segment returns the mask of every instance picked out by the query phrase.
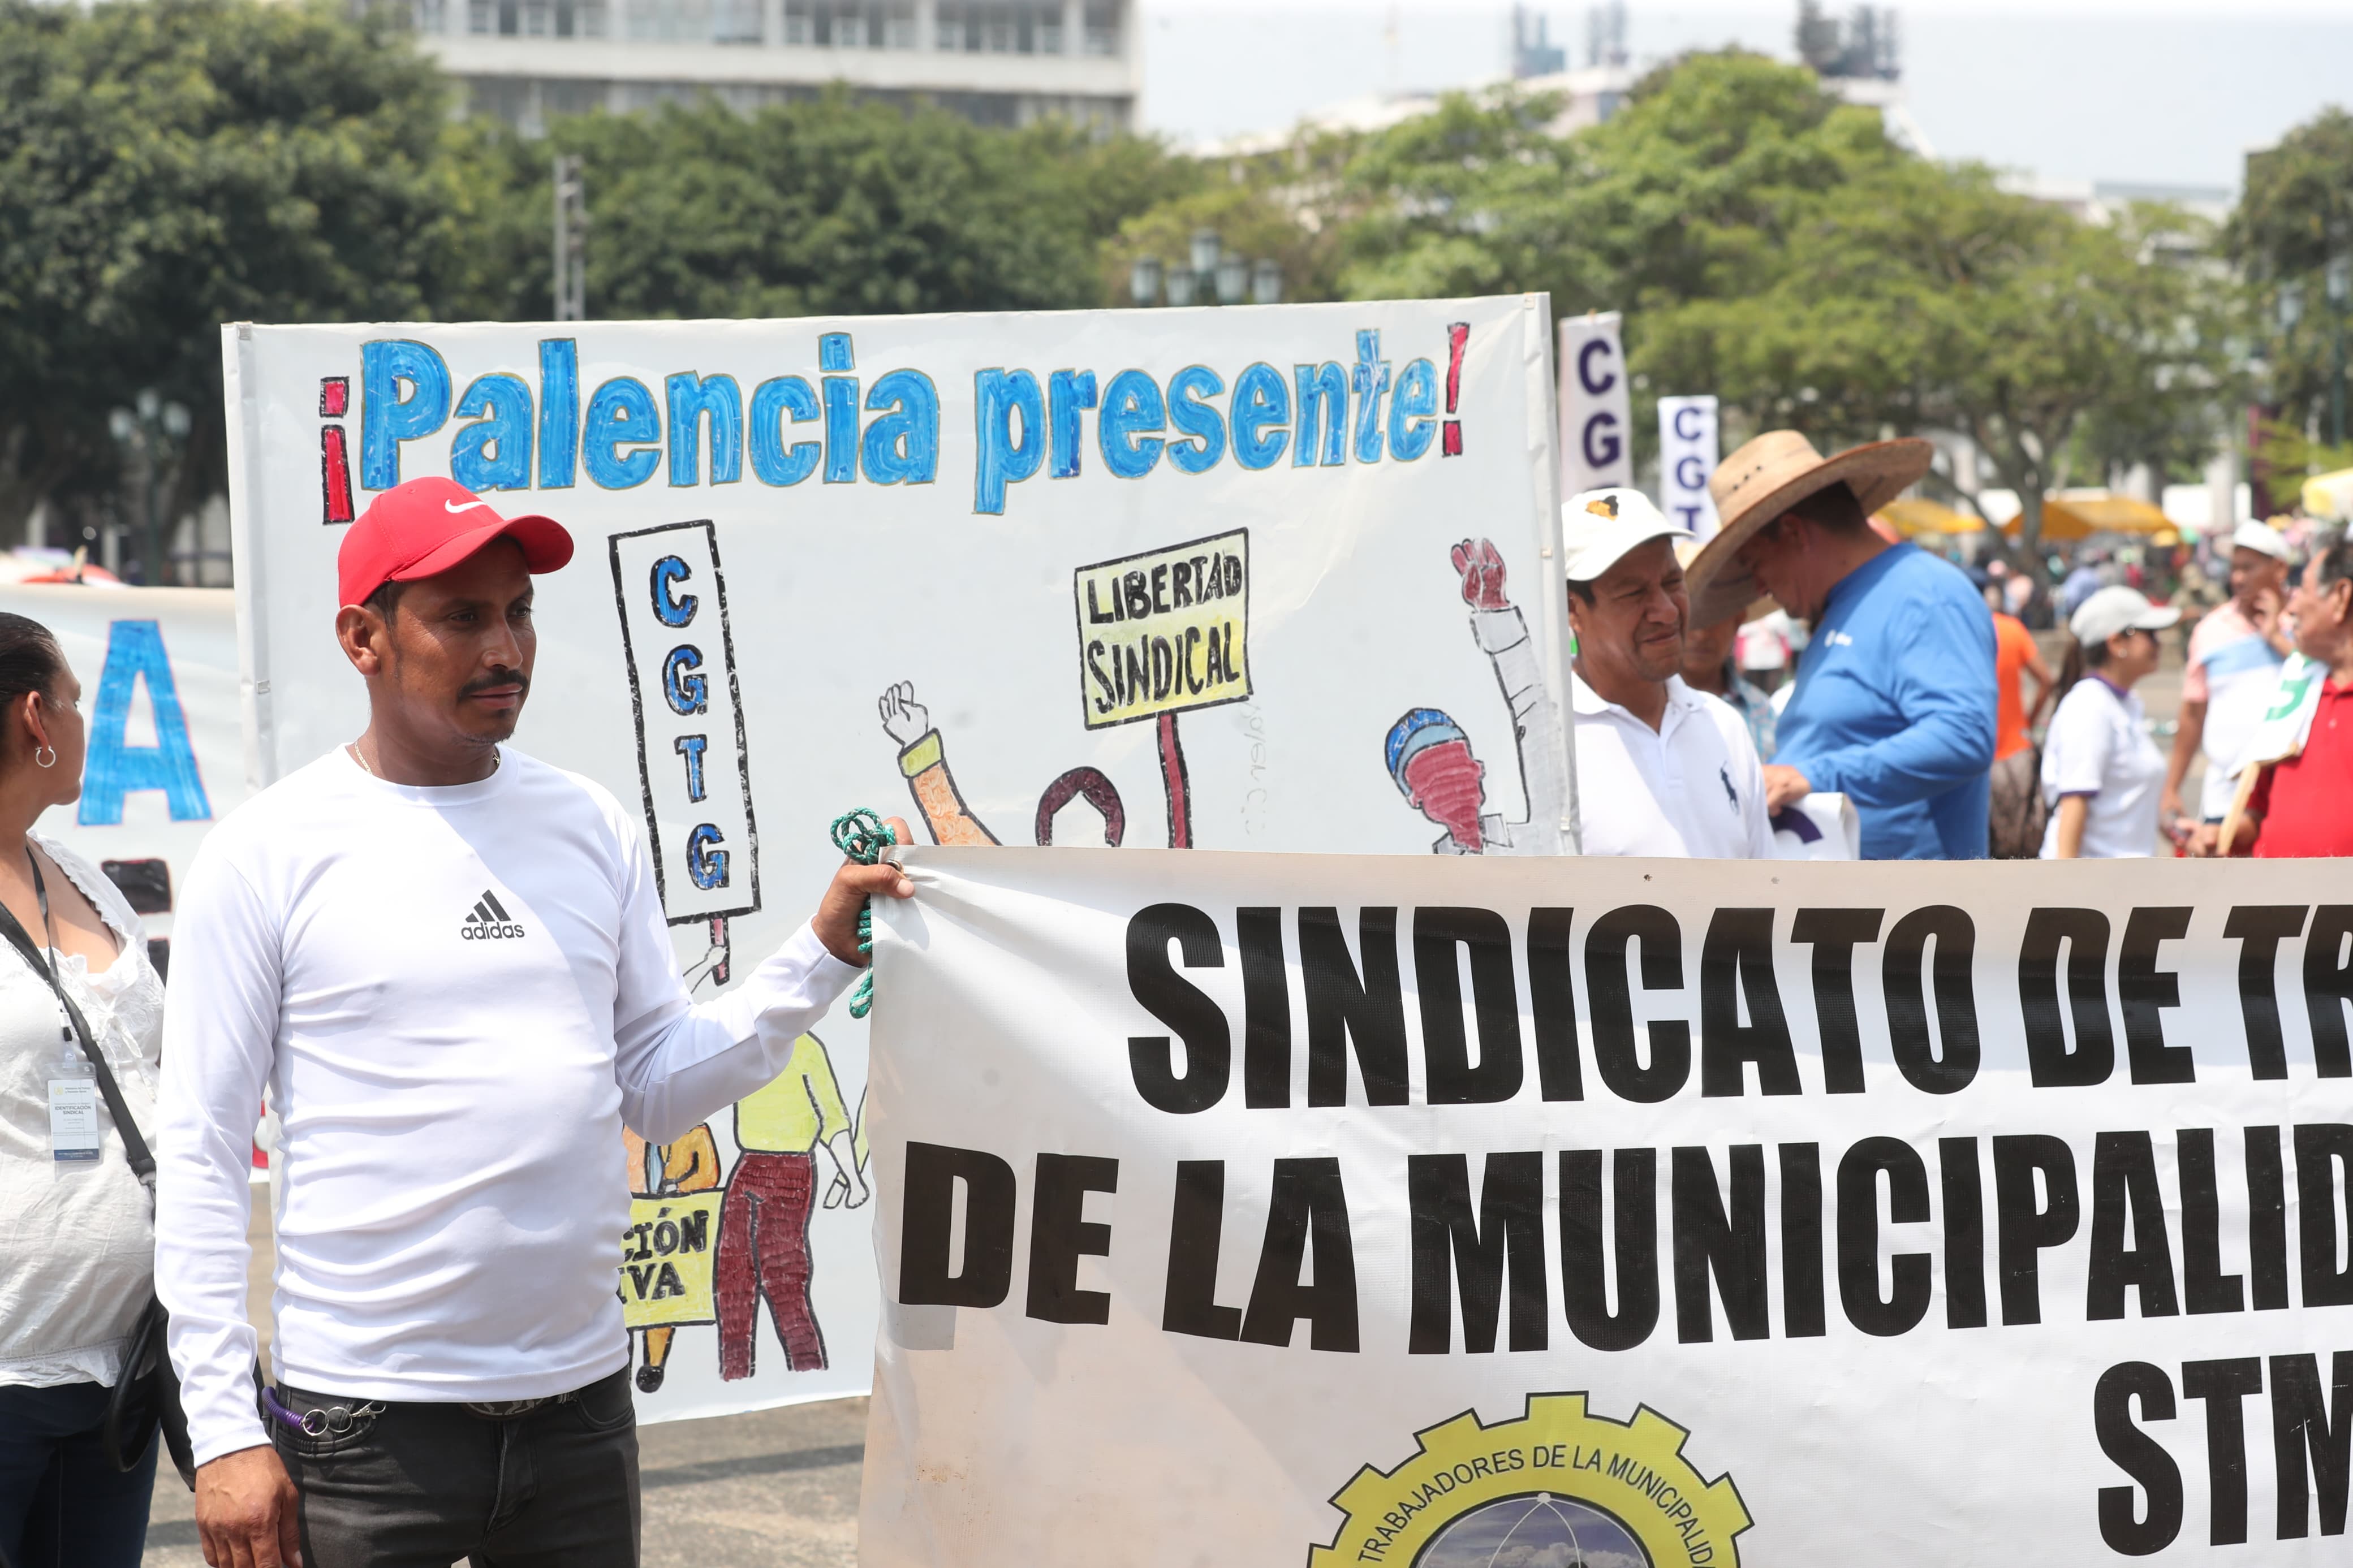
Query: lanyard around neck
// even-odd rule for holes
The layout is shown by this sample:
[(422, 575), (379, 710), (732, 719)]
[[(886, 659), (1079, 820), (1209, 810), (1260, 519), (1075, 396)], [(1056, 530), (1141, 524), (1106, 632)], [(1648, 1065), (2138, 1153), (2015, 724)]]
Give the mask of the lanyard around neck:
[(26, 846), (27, 863), (43, 921), (43, 934), (47, 943), (44, 952), (50, 984), (60, 1004), (60, 1040), (70, 1045), (75, 1039), (72, 1019), (66, 1010), (64, 994), (57, 962), (57, 942), (50, 902), (37, 856), (28, 841)]

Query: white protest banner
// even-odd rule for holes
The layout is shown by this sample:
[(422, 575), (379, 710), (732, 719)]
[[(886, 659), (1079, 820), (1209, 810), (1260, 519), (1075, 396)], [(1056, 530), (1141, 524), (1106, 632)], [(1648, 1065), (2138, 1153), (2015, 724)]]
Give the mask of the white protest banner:
[(206, 831), (246, 795), (233, 595), (220, 589), (133, 589), (46, 584), (0, 586), (0, 609), (26, 616), (49, 628), (82, 685), (87, 748), (80, 799), (46, 812), (38, 824), (108, 873), (141, 916), (158, 958), (166, 963), (174, 899)]
[(1707, 484), (1719, 461), (1717, 400), (1714, 395), (1661, 397), (1658, 402), (1661, 447), (1661, 508), (1668, 517), (1691, 529), (1703, 542), (1716, 531), (1719, 521)]
[(2073, 1567), (2244, 1542), (2262, 1564), (2341, 1563), (2353, 1453), (2352, 905), (2327, 863), (2116, 861), (2044, 866), (1624, 861), (1472, 864), (1410, 858), (913, 851), (906, 858), (918, 893), (878, 919), (872, 1135), (886, 1315), (866, 1458), (860, 1555), (865, 1568), (957, 1564), (1696, 1568), (1796, 1563)]
[(1630, 394), (1620, 337), (1620, 316), (1616, 312), (1600, 312), (1566, 320), (1559, 324), (1558, 393), (1561, 490), (1564, 497), (1592, 489), (1632, 484)]
[[(448, 326), (233, 327), (225, 331), (239, 596), (265, 783), (352, 739), (366, 721), (364, 688), (332, 641), (334, 558), (349, 519), (400, 479), (447, 473), (510, 515), (545, 511), (574, 531), (578, 557), (538, 584), (535, 681), (515, 744), (598, 782), (643, 818), (682, 965), (705, 998), (791, 933), (839, 860), (827, 825), (853, 805), (901, 814), (936, 841), (1552, 855), (1570, 817), (1546, 306), (1531, 296), (1467, 301), (842, 320)], [(616, 1152), (639, 1205), (616, 1262), (650, 1420), (864, 1390), (877, 1310), (862, 1158), (866, 1027), (837, 1009), (778, 1081), (670, 1146)], [(757, 1237), (733, 1194), (750, 1174), (800, 1198), (766, 1196)]]

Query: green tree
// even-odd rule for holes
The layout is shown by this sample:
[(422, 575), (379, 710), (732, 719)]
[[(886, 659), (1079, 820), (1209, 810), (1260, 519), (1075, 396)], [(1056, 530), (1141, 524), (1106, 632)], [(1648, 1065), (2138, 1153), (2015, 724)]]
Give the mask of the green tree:
[[(2325, 443), (2332, 438), (2331, 397), (2346, 321), (2327, 300), (2324, 277), (2333, 257), (2353, 257), (2353, 112), (2331, 107), (2289, 132), (2276, 147), (2248, 156), (2245, 188), (2225, 232), (2228, 249), (2251, 281), (2260, 310), (2254, 327), (2270, 373), (2268, 400), (2277, 411), (2274, 438), (2263, 442), (2263, 458), (2284, 471), (2302, 472), (2305, 462), (2330, 460), (2305, 449), (2308, 432)], [(2282, 318), (2284, 298), (2297, 319), (2291, 323)]]
[(1015, 132), (986, 129), (936, 108), (902, 109), (839, 92), (743, 116), (711, 100), (640, 117), (586, 116), (558, 121), (542, 141), (479, 121), (452, 132), (447, 153), (451, 210), (442, 313), (453, 319), (511, 319), (547, 313), (551, 159), (561, 152), (582, 157), (589, 210), (587, 308), (595, 318), (755, 317), (1082, 307), (1100, 303), (1095, 247), (1136, 212), (1198, 178), (1193, 167), (1148, 140), (1123, 137), (1098, 143), (1056, 121)]
[[(1723, 374), (1704, 317), (1676, 318), (1687, 307), (1754, 299), (1784, 278), (1790, 247), (1827, 192), (1899, 167), (1907, 156), (1886, 142), (1875, 113), (1848, 107), (1821, 90), (1810, 73), (1736, 51), (1691, 56), (1646, 78), (1609, 121), (1564, 138), (1549, 130), (1556, 106), (1526, 99), (1451, 100), (1434, 114), (1364, 140), (1349, 159), (1331, 220), (1343, 227), (1345, 293), (1361, 298), (1538, 290), (1551, 294), (1556, 317), (1598, 309), (1624, 310), (1637, 397), (1637, 455), (1650, 452), (1654, 395), (1717, 386)], [(1838, 382), (1841, 397), (1863, 391)]]
[(589, 309), (596, 317), (744, 316), (1074, 307), (1100, 303), (1099, 247), (1140, 212), (1204, 184), (1202, 168), (1148, 138), (1095, 139), (1060, 122), (994, 132), (934, 109), (902, 110), (839, 93), (742, 118), (709, 102), (645, 117), (584, 116), (533, 142), (489, 120), (450, 121), (446, 79), (377, 13), (319, 0), (104, 0), (89, 9), (30, 0), (0, 0), (0, 540), (20, 536), (25, 516), (45, 496), (112, 484), (118, 459), (108, 416), (150, 388), (195, 415), (166, 515), (224, 488), (219, 324), (225, 321), (543, 320), (550, 312), (550, 159), (561, 151), (585, 157), (590, 199)]
[(146, 387), (185, 405), (196, 417), (169, 514), (222, 485), (220, 322), (413, 318), (422, 306), (443, 195), (434, 166), (447, 99), (436, 70), (397, 38), (322, 4), (281, 5), (248, 0), (108, 0), (90, 8), (0, 0), (0, 539), (18, 537), (31, 506), (70, 479), (102, 477), (113, 459), (107, 416)]
[(2211, 243), (2177, 215), (2145, 211), (2105, 228), (2000, 189), (1989, 170), (1929, 163), (1890, 142), (1876, 112), (1842, 104), (1804, 70), (1731, 51), (1690, 57), (1651, 74), (1609, 121), (1564, 138), (1549, 131), (1550, 107), (1515, 99), (1451, 100), (1435, 113), (1361, 142), (1336, 184), (1348, 293), (1358, 297), (1547, 289), (1558, 316), (1596, 308), (1625, 310), (1640, 450), (1648, 451), (1656, 393), (1713, 391), (1727, 401), (1727, 434), (1795, 426), (1823, 446), (1947, 429), (1971, 437), (2000, 482), (2020, 492), (2029, 546), (2039, 538), (2042, 493), (2073, 478), (2068, 464), (2126, 453), (2165, 463), (2211, 448), (2232, 381), (2224, 340), (2235, 300)]
[(1346, 299), (1419, 298), (1538, 291), (1553, 293), (1556, 306), (1606, 290), (1593, 237), (1577, 230), (1571, 192), (1586, 176), (1573, 142), (1549, 132), (1558, 100), (1508, 91), (1480, 96), (1448, 95), (1434, 112), (1364, 139), (1350, 151), (1319, 225), (1337, 232), (1342, 265), (1340, 290)]
[[(1188, 265), (1191, 237), (1204, 228), (1217, 233), (1226, 249), (1250, 261), (1274, 260), (1282, 270), (1284, 300), (1294, 301), (1330, 299), (1335, 286), (1335, 258), (1329, 232), (1307, 228), (1280, 195), (1255, 184), (1223, 181), (1168, 198), (1127, 219), (1113, 236), (1100, 244), (1099, 289), (1104, 304), (1132, 305), (1131, 267), (1139, 257), (1153, 257), (1171, 268)], [(1212, 280), (1200, 279), (1196, 300), (1206, 304), (1215, 300)]]
[[(2130, 457), (2163, 466), (2211, 451), (2232, 379), (2224, 342), (2233, 304), (2227, 279), (2183, 249), (2179, 215), (2142, 211), (2111, 226), (2090, 226), (2061, 209), (2000, 192), (1988, 171), (1906, 161), (1829, 191), (1790, 226), (1779, 276), (1756, 292), (1663, 307), (1651, 322), (1643, 368), (1654, 380), (1710, 386), (1738, 405), (1751, 428), (1798, 427), (1826, 447), (1903, 433), (1949, 429), (1971, 438), (1991, 477), (2019, 496), (2021, 546), (2031, 555), (2040, 544), (2043, 492), (2073, 482), (2102, 482), (2110, 461)], [(2089, 453), (2099, 462), (2089, 474), (2070, 468)]]

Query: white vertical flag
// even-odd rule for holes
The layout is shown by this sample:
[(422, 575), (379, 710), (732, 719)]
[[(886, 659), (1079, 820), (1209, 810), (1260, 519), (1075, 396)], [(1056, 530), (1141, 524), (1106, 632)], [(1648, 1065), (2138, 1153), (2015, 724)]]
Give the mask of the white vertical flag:
[(1691, 529), (1703, 542), (1715, 533), (1720, 522), (1708, 489), (1708, 480), (1719, 461), (1717, 399), (1713, 395), (1662, 397), (1658, 404), (1661, 446), (1660, 502), (1662, 512)]
[(1630, 401), (1618, 312), (1605, 312), (1565, 320), (1559, 325), (1560, 441), (1563, 498), (1591, 489), (1631, 485)]

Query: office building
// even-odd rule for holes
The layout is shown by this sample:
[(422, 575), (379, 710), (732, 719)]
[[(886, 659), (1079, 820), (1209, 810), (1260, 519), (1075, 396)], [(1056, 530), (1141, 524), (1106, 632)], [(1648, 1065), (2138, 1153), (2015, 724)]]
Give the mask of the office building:
[(466, 89), (470, 107), (534, 132), (551, 116), (599, 110), (626, 112), (709, 96), (744, 111), (818, 93), (838, 82), (860, 97), (904, 103), (923, 98), (982, 124), (1016, 127), (1054, 115), (1105, 132), (1131, 127), (1142, 82), (1135, 0), (410, 0), (406, 7), (419, 43)]

